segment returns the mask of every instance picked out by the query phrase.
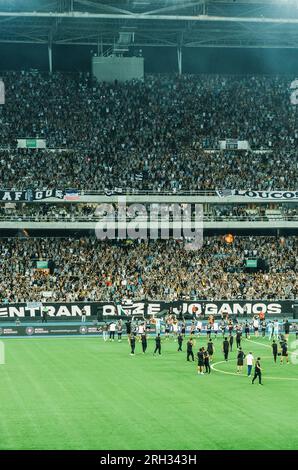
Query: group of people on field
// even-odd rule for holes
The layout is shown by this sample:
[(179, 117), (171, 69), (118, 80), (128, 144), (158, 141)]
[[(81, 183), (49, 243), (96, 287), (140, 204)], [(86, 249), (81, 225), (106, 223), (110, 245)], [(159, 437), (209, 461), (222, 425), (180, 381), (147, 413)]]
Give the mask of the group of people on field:
[[(277, 363), (277, 357), (280, 356), (280, 364), (289, 363), (288, 350), (288, 339), (292, 325), (287, 318), (281, 323), (276, 319), (267, 323), (265, 319), (255, 315), (251, 320), (247, 320), (244, 324), (230, 320), (221, 320), (219, 329), (214, 328), (214, 318), (209, 318), (205, 326), (201, 320), (192, 320), (188, 326), (185, 319), (177, 320), (175, 315), (166, 315), (163, 340), (161, 334), (161, 319), (155, 318), (154, 355), (161, 355), (162, 342), (167, 342), (172, 337), (178, 345), (177, 352), (183, 352), (183, 344), (186, 340), (186, 362), (194, 362), (196, 353), (199, 375), (210, 374), (215, 351), (214, 341), (218, 338), (217, 333), (221, 331), (223, 338), (221, 350), (225, 361), (229, 361), (229, 355), (233, 350), (235, 340), (237, 350), (236, 359), (237, 373), (241, 375), (245, 362), (247, 366), (247, 376), (252, 378), (252, 370), (254, 365), (253, 384), (257, 378), (262, 385), (262, 369), (260, 356), (255, 359), (251, 351), (246, 355), (241, 345), (243, 336), (249, 340), (251, 329), (258, 337), (260, 328), (263, 338), (266, 334), (266, 327), (268, 331), (268, 337), (271, 342), (273, 361)], [(125, 328), (130, 348), (130, 354), (134, 357), (137, 343), (141, 343), (142, 353), (146, 354), (152, 319), (148, 321), (144, 318), (139, 320), (129, 319), (125, 322)], [(113, 321), (102, 326), (103, 339), (113, 341), (117, 333), (118, 341), (122, 341), (122, 335), (124, 327), (124, 322), (120, 318), (117, 322)], [(194, 353), (195, 340), (202, 335), (203, 329), (206, 333), (207, 345), (199, 347), (198, 351)], [(186, 339), (186, 330), (190, 334)]]

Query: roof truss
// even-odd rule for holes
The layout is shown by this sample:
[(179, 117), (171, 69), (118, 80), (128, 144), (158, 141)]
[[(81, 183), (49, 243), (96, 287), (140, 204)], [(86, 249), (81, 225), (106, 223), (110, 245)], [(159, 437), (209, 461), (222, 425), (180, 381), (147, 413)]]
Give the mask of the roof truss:
[(298, 0), (288, 0), (282, 4), (280, 0), (211, 0), (43, 0), (0, 0), (0, 42), (48, 43), (59, 44), (74, 44), (111, 46), (118, 41), (119, 33), (127, 28), (134, 33), (134, 46), (139, 47), (153, 46), (180, 47), (272, 47), (298, 48)]

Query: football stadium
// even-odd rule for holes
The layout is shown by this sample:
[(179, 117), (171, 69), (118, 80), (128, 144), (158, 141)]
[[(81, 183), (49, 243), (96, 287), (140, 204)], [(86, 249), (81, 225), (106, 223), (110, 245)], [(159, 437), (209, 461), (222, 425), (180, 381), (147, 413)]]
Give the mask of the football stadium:
[(298, 361), (298, 0), (0, 0), (0, 404), (0, 451), (75, 450), (169, 452), (177, 452), (213, 451), (298, 450), (297, 429)]

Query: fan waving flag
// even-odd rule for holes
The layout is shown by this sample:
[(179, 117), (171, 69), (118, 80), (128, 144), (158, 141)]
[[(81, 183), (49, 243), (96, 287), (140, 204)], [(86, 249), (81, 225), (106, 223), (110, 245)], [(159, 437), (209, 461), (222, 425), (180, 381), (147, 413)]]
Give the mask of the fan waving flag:
[(134, 176), (135, 180), (138, 181), (143, 181), (143, 173), (136, 173)]
[(68, 189), (70, 190), (65, 190), (64, 200), (71, 201), (79, 200), (80, 198), (78, 190)]
[(226, 189), (222, 190), (218, 190), (216, 191), (217, 195), (217, 196), (222, 197), (226, 197), (233, 196), (234, 194), (234, 190)]
[(104, 190), (104, 194), (109, 197), (113, 195), (114, 193), (113, 189), (111, 189), (105, 188)]
[(115, 195), (123, 194), (123, 188), (117, 187), (112, 188), (114, 189), (105, 188), (104, 190), (104, 194), (109, 197)]

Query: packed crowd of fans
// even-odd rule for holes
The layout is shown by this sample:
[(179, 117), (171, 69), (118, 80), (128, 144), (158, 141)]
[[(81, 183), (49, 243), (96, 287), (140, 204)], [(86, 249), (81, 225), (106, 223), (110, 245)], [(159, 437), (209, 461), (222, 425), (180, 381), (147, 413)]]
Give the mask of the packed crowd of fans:
[[(50, 76), (36, 72), (13, 72), (2, 75), (5, 85), (5, 104), (0, 107), (0, 189), (46, 189), (51, 188), (108, 191), (117, 188), (137, 190), (172, 191), (228, 189), (297, 190), (298, 172), (297, 146), (298, 142), (297, 108), (290, 103), (290, 84), (293, 77), (147, 76), (145, 80), (121, 84), (96, 83), (88, 74), (66, 75), (55, 73)], [(298, 254), (297, 238), (239, 237), (229, 240), (217, 237), (206, 238), (200, 250), (186, 251), (182, 240), (142, 242), (102, 242), (94, 238), (72, 239), (39, 239), (23, 238), (3, 239), (0, 248), (0, 302), (16, 302), (33, 300), (69, 301), (122, 300), (126, 298), (175, 300), (180, 299), (296, 299), (298, 292)], [(93, 220), (98, 213), (93, 205), (9, 204), (0, 208), (0, 218), (8, 216), (21, 219), (32, 217), (36, 220), (75, 220), (79, 218)], [(279, 217), (278, 210), (259, 207), (218, 205), (204, 210), (206, 217), (248, 217), (252, 220), (270, 215)], [(248, 140), (252, 151), (219, 151), (219, 140), (227, 139)], [(46, 138), (47, 150), (16, 149), (16, 138)], [(265, 272), (247, 272), (244, 261), (249, 256), (265, 259)], [(36, 260), (51, 261), (51, 272), (37, 269)], [(297, 216), (297, 208), (283, 206), (282, 216)]]
[[(207, 237), (204, 241), (204, 246), (199, 250), (186, 250), (182, 241), (174, 240), (134, 242), (99, 241), (95, 238), (68, 239), (42, 239), (24, 238), (2, 239), (0, 251), (0, 286), (1, 302), (19, 302), (32, 300), (69, 301), (89, 301), (135, 299), (161, 299), (165, 300), (186, 299), (206, 299), (210, 300), (223, 299), (293, 299), (298, 297), (298, 253), (297, 238), (293, 237), (282, 238), (266, 237), (237, 237), (230, 243), (223, 237)], [(268, 267), (264, 272), (246, 273), (244, 260), (249, 257), (262, 257)], [(36, 269), (36, 260), (51, 261), (52, 271), (48, 272)]]
[(39, 204), (33, 203), (29, 204), (25, 203), (7, 203), (9, 204), (0, 205), (0, 220), (15, 220), (20, 221), (24, 220), (35, 221), (59, 221), (92, 220), (97, 221), (96, 213), (98, 206), (97, 204)]
[(100, 152), (94, 149), (89, 151), (51, 152), (40, 150), (16, 150), (0, 152), (0, 176), (2, 189), (10, 189), (21, 190), (26, 189), (71, 188), (101, 191), (115, 187), (132, 190), (168, 191), (175, 192), (183, 190), (247, 189), (262, 190), (296, 190), (296, 182), (298, 178), (298, 159), (296, 151), (275, 150), (271, 153), (259, 154), (248, 152), (223, 153), (218, 151), (211, 155), (203, 150), (191, 147), (185, 147), (173, 152), (162, 152), (159, 147), (150, 153), (136, 149), (129, 151), (123, 150), (118, 153)]
[[(95, 82), (88, 74), (66, 75), (55, 73), (51, 75), (29, 72), (11, 72), (3, 75), (6, 92), (5, 104), (0, 109), (0, 140), (2, 145), (11, 144), (11, 150), (0, 152), (0, 179), (2, 188), (12, 189), (66, 187), (100, 190), (113, 187), (172, 191), (222, 188), (253, 189), (284, 189), (295, 190), (298, 177), (297, 148), (298, 139), (297, 108), (290, 103), (290, 84), (293, 77), (281, 77), (165, 76), (147, 76), (144, 82), (138, 81), (123, 84), (117, 83), (111, 84)], [(232, 152), (205, 153), (204, 148), (218, 148), (218, 140), (230, 138), (248, 140), (252, 149), (268, 149), (270, 153)], [(15, 150), (16, 138), (45, 137), (48, 147), (70, 151)]]

